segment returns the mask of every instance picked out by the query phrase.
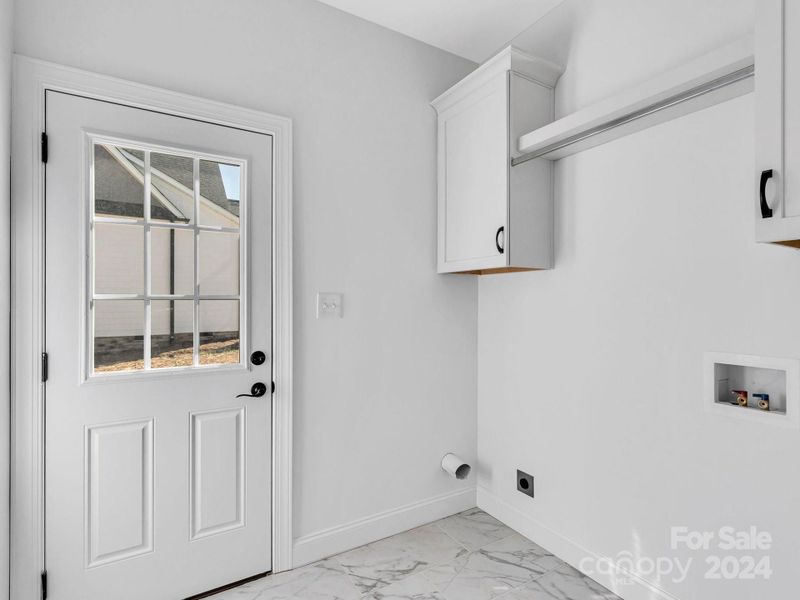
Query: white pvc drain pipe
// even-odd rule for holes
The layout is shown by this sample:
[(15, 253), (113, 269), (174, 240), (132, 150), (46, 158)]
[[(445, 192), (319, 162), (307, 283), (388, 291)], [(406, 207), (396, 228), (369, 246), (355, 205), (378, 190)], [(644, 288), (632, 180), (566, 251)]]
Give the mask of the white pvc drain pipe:
[(467, 478), (471, 470), (471, 466), (465, 462), (462, 458), (452, 453), (448, 453), (443, 457), (441, 465), (443, 470), (452, 476), (459, 480), (463, 480)]

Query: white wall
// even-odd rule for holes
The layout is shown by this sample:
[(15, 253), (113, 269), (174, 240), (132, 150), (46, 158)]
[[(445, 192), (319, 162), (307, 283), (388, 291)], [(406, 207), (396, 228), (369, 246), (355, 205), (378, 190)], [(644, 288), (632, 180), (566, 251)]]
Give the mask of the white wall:
[[(295, 444), (295, 536), (303, 536), (459, 489), (463, 484), (445, 479), (437, 463), (448, 449), (474, 457), (476, 440), (476, 282), (471, 278), (443, 278), (435, 274), (435, 119), (429, 101), (473, 68), (473, 64), (310, 0), (143, 0), (136, 2), (117, 0), (21, 0), (17, 2), (16, 51), (23, 54), (292, 117), (295, 124)], [(345, 318), (341, 321), (315, 321), (314, 296), (317, 291), (343, 291)]]
[(10, 182), (9, 178), (10, 144), (10, 103), (13, 0), (0, 0), (0, 240), (5, 240), (0, 247), (0, 282), (5, 282), (0, 288), (0, 600), (8, 597), (8, 544), (9, 452), (9, 419), (10, 411), (8, 389), (9, 391), (9, 313), (10, 291), (8, 284), (10, 280), (9, 264), (10, 259), (9, 230), (10, 209), (9, 200)]
[(557, 117), (563, 116), (719, 47), (753, 31), (755, 0), (650, 0), (646, 2), (631, 0), (565, 0), (562, 4), (512, 41), (518, 47), (565, 66), (566, 70), (557, 84)]
[[(648, 579), (680, 600), (781, 600), (797, 596), (796, 574), (800, 553), (800, 477), (800, 439), (797, 431), (753, 425), (705, 414), (702, 405), (702, 352), (713, 350), (781, 357), (800, 357), (800, 320), (796, 316), (800, 285), (800, 251), (754, 243), (754, 101), (749, 95), (560, 161), (556, 166), (556, 262), (554, 271), (481, 278), (479, 288), (479, 486), (479, 501), (562, 548), (574, 548), (573, 559), (591, 553), (613, 557), (622, 551), (645, 557), (696, 557), (687, 581), (679, 585), (667, 577)], [(605, 0), (601, 2), (567, 2), (521, 38), (529, 50), (553, 48), (563, 38), (568, 66), (557, 95), (561, 115), (748, 32), (752, 28), (753, 2), (723, 0)], [(772, 565), (775, 573), (770, 581), (706, 581), (705, 555), (670, 550), (670, 526), (713, 531), (724, 525), (745, 529), (752, 525), (773, 534)], [(535, 474), (536, 498), (532, 500), (515, 491), (515, 468)], [(624, 585), (617, 591), (627, 598), (662, 598)]]

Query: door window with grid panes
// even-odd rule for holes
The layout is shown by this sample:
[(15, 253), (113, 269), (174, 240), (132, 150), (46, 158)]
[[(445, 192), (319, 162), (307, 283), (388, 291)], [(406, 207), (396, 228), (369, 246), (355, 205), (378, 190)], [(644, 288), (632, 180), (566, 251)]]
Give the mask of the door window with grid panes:
[(246, 165), (244, 161), (155, 148), (132, 143), (94, 139), (91, 148), (91, 193), (89, 261), (88, 375), (92, 375), (242, 364), (240, 352), (245, 331), (244, 222), (246, 203)]

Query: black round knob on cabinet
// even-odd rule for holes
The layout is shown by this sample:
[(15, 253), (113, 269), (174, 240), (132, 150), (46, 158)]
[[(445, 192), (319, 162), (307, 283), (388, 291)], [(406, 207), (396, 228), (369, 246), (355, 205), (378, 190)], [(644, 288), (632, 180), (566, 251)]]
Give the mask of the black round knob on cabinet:
[(256, 366), (259, 366), (265, 363), (266, 359), (266, 354), (262, 351), (254, 351), (250, 357), (251, 363)]

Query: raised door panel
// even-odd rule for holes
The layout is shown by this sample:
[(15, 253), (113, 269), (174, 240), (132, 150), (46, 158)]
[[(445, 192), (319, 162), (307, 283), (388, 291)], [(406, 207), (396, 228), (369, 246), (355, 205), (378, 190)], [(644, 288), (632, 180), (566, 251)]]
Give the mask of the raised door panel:
[(240, 528), (244, 525), (245, 481), (244, 461), (245, 451), (245, 412), (244, 408), (229, 409), (192, 414), (190, 426), (191, 466), (191, 491), (190, 508), (192, 528), (191, 537), (195, 539)]
[(86, 517), (86, 568), (96, 567), (151, 552), (153, 548), (153, 420), (142, 420), (133, 422), (91, 426), (86, 429), (86, 482), (87, 488), (85, 497)]
[(508, 96), (507, 73), (499, 75), (480, 90), (443, 115), (444, 159), (445, 228), (444, 261), (448, 266), (502, 266), (506, 261), (496, 247), (495, 235), (499, 227), (506, 227), (508, 194)]

